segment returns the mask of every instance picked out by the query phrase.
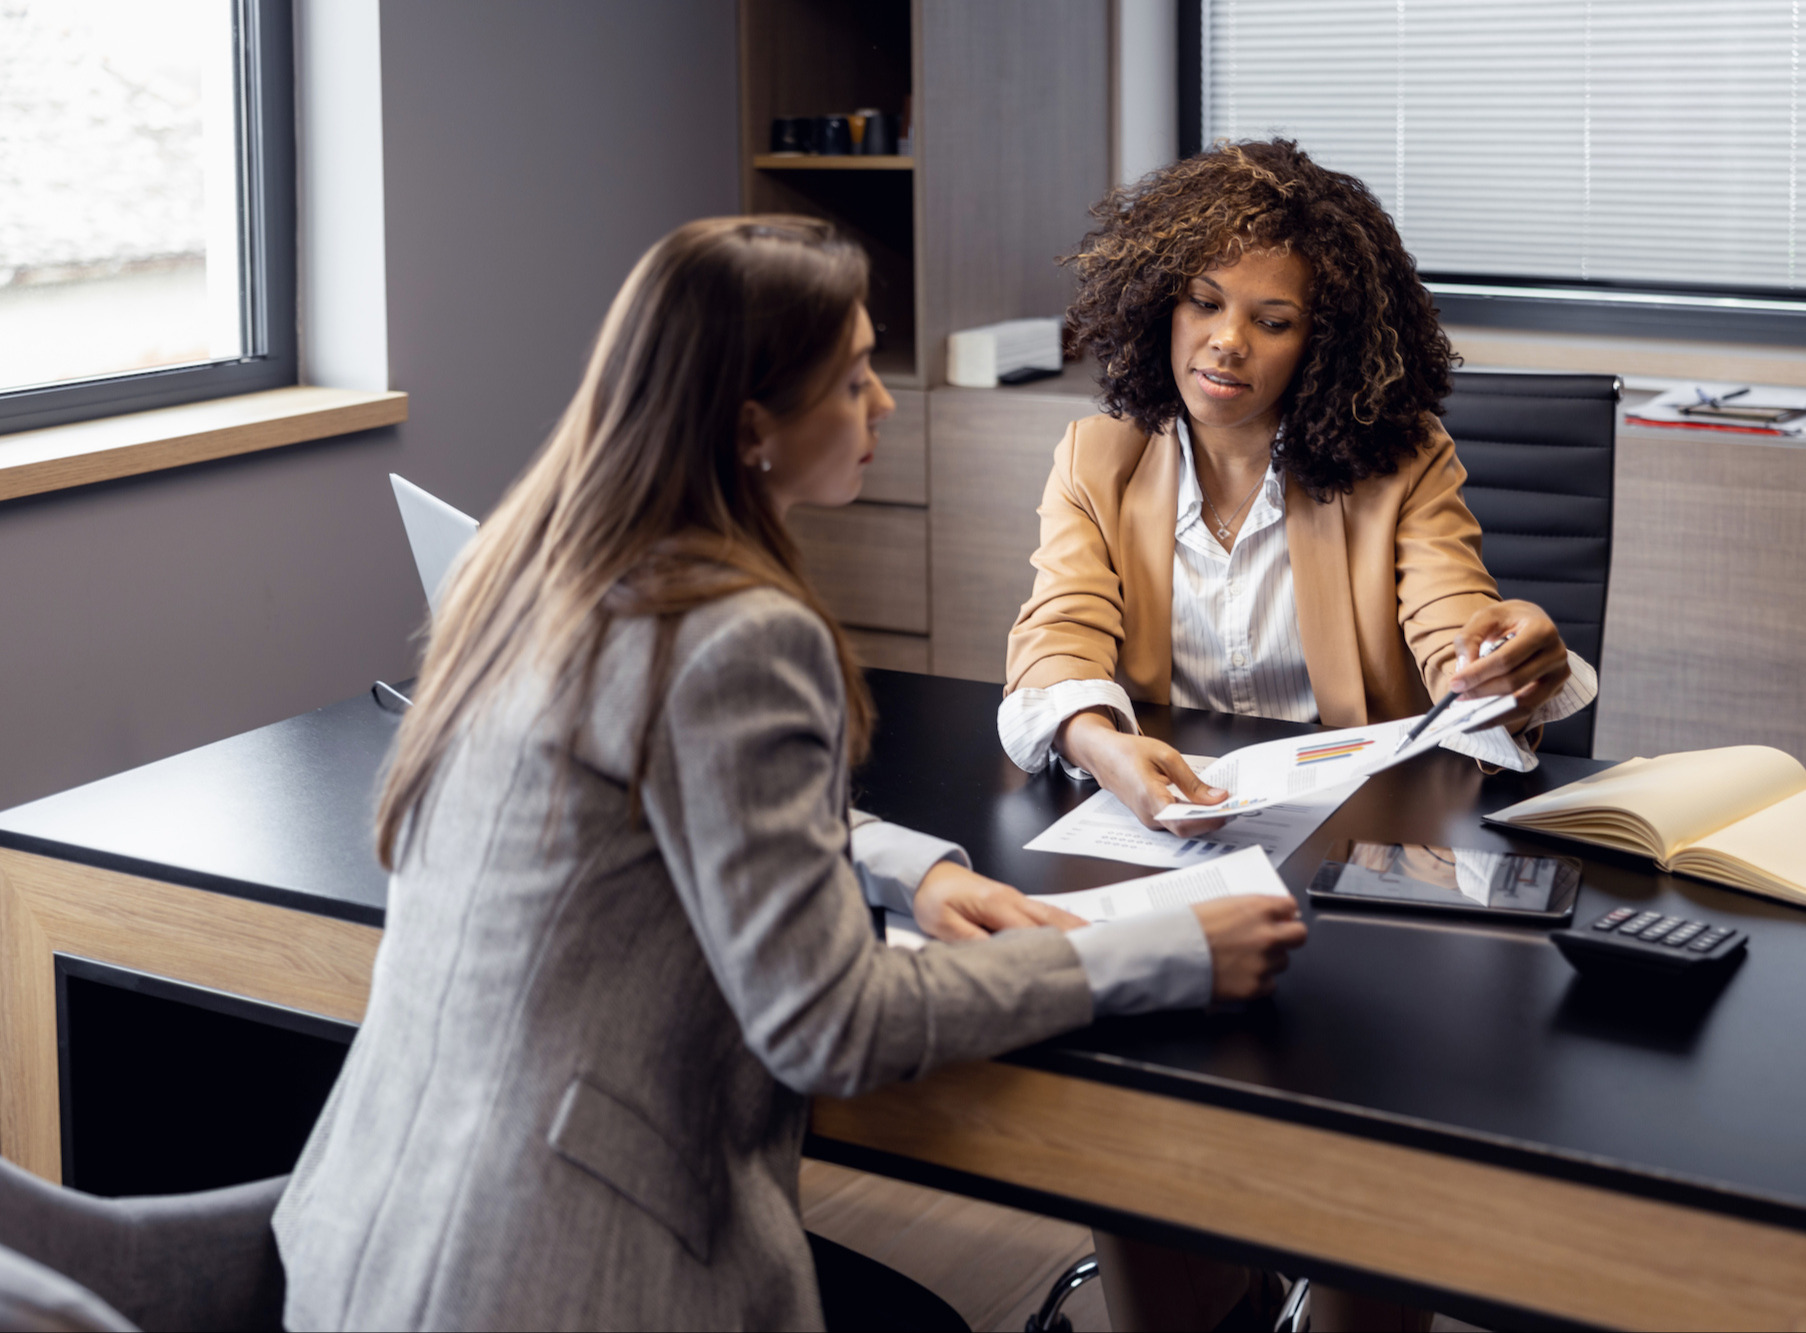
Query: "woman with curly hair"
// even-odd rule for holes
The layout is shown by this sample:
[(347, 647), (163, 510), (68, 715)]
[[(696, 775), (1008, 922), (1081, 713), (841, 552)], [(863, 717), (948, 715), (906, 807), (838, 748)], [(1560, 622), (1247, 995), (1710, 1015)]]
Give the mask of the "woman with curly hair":
[[(1437, 416), (1455, 356), (1394, 224), (1360, 180), (1322, 168), (1290, 141), (1225, 143), (1111, 194), (1076, 256), (1079, 290), (1068, 317), (1078, 343), (1100, 363), (1104, 413), (1073, 423), (1058, 447), (1042, 505), (1036, 584), (1010, 635), (999, 735), (1019, 766), (1037, 772), (1056, 757), (1117, 795), (1151, 828), (1174, 787), (1195, 803), (1221, 802), (1171, 746), (1138, 733), (1131, 699), (1346, 727), (1412, 715), (1449, 690), (1518, 697), (1503, 726), (1451, 743), (1481, 760), (1521, 769), (1530, 764), (1522, 732), (1579, 710), (1597, 693), (1593, 669), (1567, 651), (1550, 617), (1530, 602), (1502, 600), (1481, 559), (1480, 528), (1460, 497), (1465, 473)], [(1271, 1287), (1245, 1270), (1099, 1234), (1106, 1297), (1116, 1327), (1213, 1327), (1236, 1302), (1258, 1309)], [(1426, 1327), (1429, 1315), (1320, 1288), (1313, 1297), (1317, 1327)], [(1208, 971), (1214, 939), (1207, 928), (1169, 942)]]
[(1521, 733), (1583, 708), (1597, 690), (1593, 669), (1567, 651), (1552, 620), (1533, 603), (1502, 600), (1481, 559), (1480, 529), (1460, 497), (1465, 473), (1437, 416), (1455, 356), (1394, 224), (1360, 180), (1321, 168), (1291, 141), (1225, 143), (1112, 193), (1074, 257), (1080, 288), (1068, 317), (1079, 344), (1100, 362), (1104, 413), (1074, 423), (1059, 446), (1042, 505), (1036, 584), (1010, 635), (1000, 735), (1013, 760), (1036, 772), (1057, 756), (1116, 794), (1151, 828), (1173, 785), (1195, 802), (1220, 802), (1170, 746), (1137, 733), (1131, 698), (1344, 727), (1413, 715), (1449, 690), (1518, 696), (1503, 726), (1453, 743), (1480, 760), (1520, 769), (1531, 762)]

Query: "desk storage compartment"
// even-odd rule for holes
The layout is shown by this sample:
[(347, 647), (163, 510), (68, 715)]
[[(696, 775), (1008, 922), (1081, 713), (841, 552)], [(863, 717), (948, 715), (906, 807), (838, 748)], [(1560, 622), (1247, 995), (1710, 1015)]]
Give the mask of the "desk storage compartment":
[(356, 1029), (350, 1024), (113, 966), (58, 954), (55, 963), (62, 1143), (62, 1184), (104, 1197), (187, 1193), (259, 1180), (291, 1172), (340, 1071)]

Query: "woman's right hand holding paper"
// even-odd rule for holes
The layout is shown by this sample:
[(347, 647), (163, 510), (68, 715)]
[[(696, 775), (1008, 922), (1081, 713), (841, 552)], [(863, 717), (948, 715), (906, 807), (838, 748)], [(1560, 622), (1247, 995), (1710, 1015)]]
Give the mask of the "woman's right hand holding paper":
[(1176, 801), (1207, 805), (1221, 803), (1230, 793), (1202, 781), (1179, 752), (1170, 745), (1150, 737), (1118, 731), (1106, 709), (1082, 711), (1067, 720), (1055, 738), (1054, 748), (1070, 763), (1085, 770), (1129, 808), (1145, 826), (1189, 838), (1221, 828), (1226, 820), (1203, 819), (1168, 825), (1157, 822), (1155, 814)]

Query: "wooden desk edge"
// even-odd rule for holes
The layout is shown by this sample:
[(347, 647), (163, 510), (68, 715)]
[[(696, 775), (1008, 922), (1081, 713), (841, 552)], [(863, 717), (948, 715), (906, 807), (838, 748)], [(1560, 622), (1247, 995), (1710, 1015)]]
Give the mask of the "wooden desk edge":
[(850, 1101), (817, 1099), (812, 1130), (819, 1137), (1282, 1252), (1313, 1256), (1327, 1263), (1407, 1284), (1467, 1293), (1480, 1300), (1604, 1326), (1667, 1328), (1806, 1328), (1806, 1233), (1332, 1131), (1016, 1066), (982, 1063), (957, 1066)]
[(54, 957), (59, 953), (84, 958), (352, 1023), (362, 1018), (381, 931), (369, 926), (0, 847), (0, 1154), (50, 1181), (62, 1178)]

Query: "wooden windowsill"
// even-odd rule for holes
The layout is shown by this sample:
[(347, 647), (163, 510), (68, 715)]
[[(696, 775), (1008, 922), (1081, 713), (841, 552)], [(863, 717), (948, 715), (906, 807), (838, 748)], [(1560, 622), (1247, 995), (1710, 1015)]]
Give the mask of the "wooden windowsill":
[(0, 434), (0, 501), (350, 433), (406, 421), (409, 396), (401, 391), (374, 392), (304, 386), (295, 386), (8, 434)]

